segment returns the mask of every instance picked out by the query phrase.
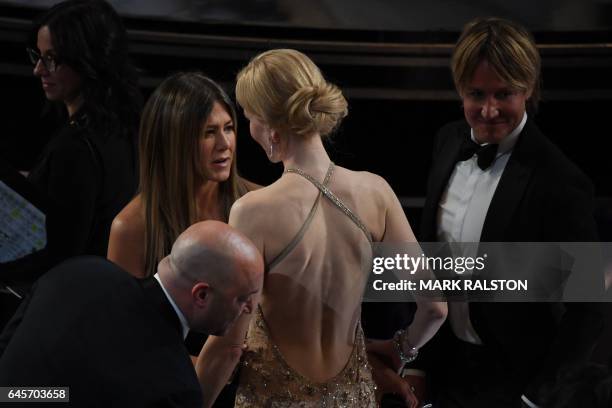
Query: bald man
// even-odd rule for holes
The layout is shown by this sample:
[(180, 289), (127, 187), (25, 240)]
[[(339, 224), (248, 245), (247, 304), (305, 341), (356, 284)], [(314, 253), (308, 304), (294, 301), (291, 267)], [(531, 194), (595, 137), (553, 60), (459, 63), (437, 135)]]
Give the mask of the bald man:
[(216, 221), (207, 221), (192, 225), (175, 242), (171, 254), (160, 262), (157, 274), (151, 279), (139, 281), (108, 261), (95, 257), (76, 258), (53, 269), (40, 279), (0, 338), (0, 386), (70, 386), (70, 407), (202, 407), (201, 392), (192, 363), (183, 344), (184, 338), (189, 330), (221, 335), (244, 313), (251, 313), (255, 295), (261, 290), (264, 266), (259, 252), (247, 238), (227, 225)]

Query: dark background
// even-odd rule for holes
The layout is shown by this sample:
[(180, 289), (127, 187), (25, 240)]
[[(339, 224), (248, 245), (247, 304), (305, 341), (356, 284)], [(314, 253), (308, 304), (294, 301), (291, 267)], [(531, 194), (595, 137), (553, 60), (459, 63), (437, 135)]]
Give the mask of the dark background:
[[(610, 121), (612, 113), (612, 1), (520, 1), (509, 5), (504, 1), (471, 2), (386, 0), (355, 3), (344, 0), (285, 1), (280, 0), (175, 0), (111, 1), (125, 18), (130, 37), (131, 55), (141, 74), (141, 86), (146, 97), (168, 73), (184, 70), (201, 70), (222, 84), (231, 94), (236, 73), (253, 56), (265, 49), (283, 47), (296, 48), (311, 56), (329, 80), (343, 88), (349, 102), (349, 116), (328, 145), (333, 161), (348, 168), (372, 171), (385, 177), (400, 197), (412, 224), (418, 225), (429, 165), (433, 135), (445, 123), (462, 117), (460, 103), (454, 90), (448, 65), (452, 47), (464, 23), (476, 16), (496, 15), (517, 20), (533, 30), (543, 58), (543, 98), (536, 121), (547, 136), (589, 175), (596, 187), (603, 238), (609, 237), (610, 198), (612, 194), (612, 160), (606, 138), (612, 136)], [(55, 1), (37, 0), (10, 1), (0, 1), (0, 86), (4, 100), (0, 118), (0, 155), (19, 169), (26, 170), (31, 167), (58, 123), (53, 114), (43, 114), (46, 103), (38, 80), (34, 78), (24, 48), (32, 18)], [(280, 167), (269, 164), (263, 152), (250, 138), (246, 122), (241, 118), (239, 125), (238, 160), (240, 171), (246, 177), (264, 185), (280, 175)]]
[[(503, 0), (364, 0), (360, 1), (346, 0), (134, 0), (107, 0), (124, 16), (177, 21), (215, 21), (253, 25), (265, 25), (296, 28), (310, 28), (388, 31), (423, 31), (442, 30), (453, 31), (475, 16), (495, 15), (519, 21), (533, 31), (556, 31), (605, 30), (610, 28), (612, 17), (612, 0), (517, 0), (510, 2)], [(25, 6), (35, 8), (46, 8), (60, 0), (0, 0), (3, 4)]]

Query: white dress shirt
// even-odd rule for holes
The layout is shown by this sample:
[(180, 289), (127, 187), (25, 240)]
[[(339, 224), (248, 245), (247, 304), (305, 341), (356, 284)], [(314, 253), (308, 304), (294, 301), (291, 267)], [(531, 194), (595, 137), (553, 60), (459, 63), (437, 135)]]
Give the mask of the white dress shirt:
[(163, 291), (175, 312), (176, 313), (181, 325), (183, 338), (184, 339), (186, 338), (189, 331), (189, 327), (187, 321), (185, 317), (176, 304), (165, 288), (163, 283), (157, 273), (153, 276), (159, 283)]
[[(437, 235), (439, 241), (453, 243), (462, 243), (479, 242), (488, 209), (516, 141), (527, 120), (526, 112), (521, 122), (499, 145), (495, 161), (487, 170), (481, 170), (478, 166), (476, 153), (468, 160), (458, 162), (455, 167), (440, 201), (438, 210)], [(449, 321), (456, 336), (464, 341), (475, 344), (483, 344), (473, 327), (469, 317), (469, 306), (467, 302), (449, 302)], [(477, 245), (465, 245), (465, 252), (471, 253), (451, 254), (455, 256), (476, 256)], [(472, 129), (471, 134), (472, 141), (476, 142)]]

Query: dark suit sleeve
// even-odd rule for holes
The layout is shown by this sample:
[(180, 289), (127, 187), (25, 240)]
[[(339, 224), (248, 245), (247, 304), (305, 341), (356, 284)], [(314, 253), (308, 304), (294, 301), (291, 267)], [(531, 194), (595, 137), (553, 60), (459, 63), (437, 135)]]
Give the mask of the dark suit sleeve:
[(565, 188), (557, 190), (553, 201), (548, 205), (556, 219), (561, 222), (554, 224), (557, 228), (553, 230), (554, 237), (560, 242), (595, 242), (599, 240), (596, 223), (594, 217), (594, 189), (592, 183), (582, 173), (574, 176), (572, 180), (565, 185)]
[[(595, 302), (589, 303), (567, 302), (554, 341), (551, 345), (546, 362), (540, 373), (528, 388), (525, 394), (533, 401), (537, 401), (537, 393), (544, 381), (554, 381), (556, 375), (567, 366), (587, 361), (601, 331), (603, 327), (603, 313), (600, 303)], [(594, 194), (591, 182), (583, 174), (566, 175), (567, 183), (550, 194), (551, 199), (549, 206), (551, 217), (549, 236), (550, 241), (563, 242), (598, 242), (597, 230), (593, 215)], [(593, 276), (583, 278), (603, 281), (600, 271), (591, 271)]]
[(433, 164), (444, 146), (445, 141), (447, 141), (450, 135), (456, 132), (455, 124), (449, 124), (442, 127), (438, 131), (434, 137), (433, 141), (432, 156), (430, 168), (433, 167)]
[(420, 223), (420, 227), (416, 234), (419, 241), (435, 241), (435, 225), (433, 225), (437, 211), (438, 205), (434, 198), (433, 187), (436, 177), (435, 170), (437, 163), (441, 156), (450, 137), (457, 132), (456, 124), (452, 123), (444, 126), (437, 132), (433, 139), (433, 144), (426, 185), (426, 193), (425, 202), (421, 216)]
[(23, 299), (14, 315), (9, 321), (0, 335), (0, 362), (2, 359), (2, 357), (10, 341), (21, 322), (31, 299), (32, 293), (35, 289), (36, 284), (30, 291), (28, 295)]

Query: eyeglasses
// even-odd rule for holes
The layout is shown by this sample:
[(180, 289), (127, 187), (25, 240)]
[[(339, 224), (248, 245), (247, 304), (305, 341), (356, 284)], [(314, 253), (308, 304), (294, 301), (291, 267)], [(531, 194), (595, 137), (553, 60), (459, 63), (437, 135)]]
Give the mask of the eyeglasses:
[(56, 71), (59, 67), (60, 63), (56, 57), (51, 55), (41, 56), (39, 52), (31, 48), (26, 48), (29, 58), (34, 67), (40, 60), (44, 67), (48, 72), (52, 73)]

